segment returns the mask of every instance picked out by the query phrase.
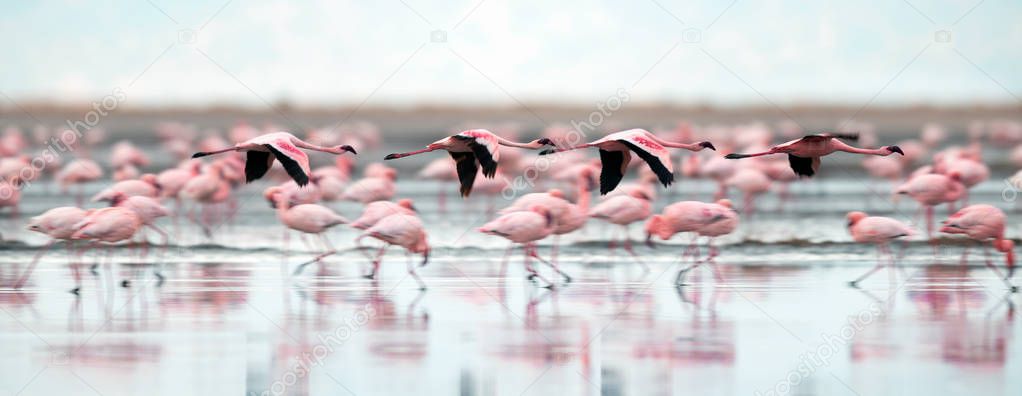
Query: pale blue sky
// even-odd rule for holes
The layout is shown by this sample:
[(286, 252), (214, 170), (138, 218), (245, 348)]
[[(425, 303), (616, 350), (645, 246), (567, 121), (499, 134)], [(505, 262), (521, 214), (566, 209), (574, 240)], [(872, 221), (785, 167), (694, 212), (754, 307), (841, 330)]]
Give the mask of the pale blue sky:
[[(509, 104), (540, 101), (590, 104), (601, 101), (622, 87), (636, 102), (751, 104), (813, 102), (860, 104), (876, 96), (876, 104), (935, 103), (1017, 103), (1022, 91), (1022, 2), (1008, 0), (910, 1), (720, 1), (682, 2), (665, 0), (603, 1), (492, 0), (436, 1), (412, 0), (342, 1), (158, 0), (5, 2), (0, 8), (3, 62), (0, 92), (15, 100), (53, 100), (67, 102), (98, 99), (118, 86), (126, 91), (129, 105), (236, 103), (256, 106), (283, 98), (305, 104), (399, 104)], [(447, 43), (430, 42), (433, 30), (446, 30)], [(951, 30), (951, 43), (934, 40), (937, 30)], [(198, 31), (193, 44), (183, 32)]]

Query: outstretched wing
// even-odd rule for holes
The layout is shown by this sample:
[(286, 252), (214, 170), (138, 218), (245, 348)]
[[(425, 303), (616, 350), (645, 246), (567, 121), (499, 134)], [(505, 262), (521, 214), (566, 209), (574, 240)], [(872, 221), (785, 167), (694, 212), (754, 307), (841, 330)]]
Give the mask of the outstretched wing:
[(788, 154), (789, 166), (790, 164), (792, 170), (799, 176), (811, 177), (814, 175), (819, 163), (819, 158), (808, 157), (799, 157), (794, 155)]
[(246, 182), (249, 183), (264, 176), (272, 165), (274, 158), (270, 152), (252, 151), (248, 151), (245, 166)]
[(632, 151), (639, 155), (639, 157), (645, 161), (657, 176), (660, 182), (666, 187), (673, 183), (674, 177), (673, 172), (665, 166), (663, 157), (666, 157), (667, 165), (670, 166), (671, 162), (669, 157), (665, 152), (662, 156), (657, 156), (645, 150), (646, 149), (626, 140), (620, 140), (620, 142), (628, 147)]
[(478, 171), (478, 167), (476, 164), (476, 159), (473, 153), (465, 152), (449, 152), (453, 159), (455, 160), (457, 172), (461, 187), (460, 188), (461, 197), (468, 197), (470, 194)]
[(476, 159), (482, 167), (483, 175), (488, 178), (494, 178), (497, 167), (497, 162), (494, 154), (497, 149), (496, 145), (489, 142), (480, 143), (480, 138), (459, 134), (451, 136), (454, 138), (464, 142), (472, 151)]
[(600, 192), (602, 196), (616, 188), (622, 179), (627, 165), (630, 160), (630, 154), (626, 151), (610, 151), (599, 149), (602, 167), (600, 178)]
[(308, 159), (304, 152), (289, 144), (285, 147), (291, 147), (294, 151), (284, 151), (280, 149), (281, 145), (277, 144), (267, 144), (265, 145), (275, 157), (279, 160), (290, 177), (300, 186), (304, 186), (308, 184), (310, 171), (308, 169)]
[(822, 133), (820, 134), (806, 135), (801, 139), (810, 142), (816, 142), (828, 140), (835, 138), (853, 141), (858, 141), (859, 135), (855, 133)]

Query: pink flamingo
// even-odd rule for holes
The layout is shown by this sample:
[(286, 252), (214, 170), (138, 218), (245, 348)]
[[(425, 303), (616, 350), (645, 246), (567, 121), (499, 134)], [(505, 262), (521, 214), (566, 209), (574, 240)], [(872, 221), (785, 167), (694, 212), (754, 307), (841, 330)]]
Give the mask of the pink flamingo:
[(275, 132), (256, 137), (227, 148), (195, 153), (191, 158), (196, 158), (228, 152), (246, 152), (245, 170), (246, 182), (257, 180), (266, 174), (275, 159), (279, 160), (290, 177), (300, 186), (305, 186), (309, 181), (310, 172), (308, 156), (300, 148), (333, 154), (340, 155), (346, 152), (357, 153), (351, 146), (347, 145), (328, 147), (308, 143), (287, 132)]
[(147, 155), (141, 150), (128, 141), (124, 140), (115, 144), (112, 149), (110, 155), (112, 168), (118, 169), (126, 166), (139, 167), (145, 167), (149, 165), (150, 161)]
[(353, 228), (365, 230), (374, 225), (382, 219), (388, 216), (395, 214), (413, 215), (417, 212), (410, 199), (402, 199), (396, 202), (384, 201), (377, 201), (367, 204), (361, 216), (355, 220), (350, 224)]
[[(891, 218), (878, 216), (868, 216), (865, 212), (853, 211), (846, 214), (848, 230), (855, 242), (877, 244), (877, 264), (864, 274), (849, 283), (851, 287), (857, 287), (858, 283), (882, 268), (885, 264), (889, 265), (889, 269), (892, 281), (894, 274), (893, 270), (896, 265), (895, 258), (889, 249), (889, 243), (897, 239), (914, 235), (914, 230), (910, 227), (901, 222)], [(888, 256), (888, 263), (882, 261), (883, 256)]]
[[(695, 233), (690, 243), (682, 253), (682, 258), (691, 255), (695, 259), (695, 263), (680, 271), (676, 277), (675, 284), (679, 285), (683, 284), (684, 278), (688, 272), (704, 263), (712, 263), (715, 277), (719, 280), (723, 279), (716, 267), (714, 258), (719, 254), (718, 250), (713, 244), (713, 239), (718, 236), (728, 234), (734, 231), (738, 225), (738, 215), (733, 209), (730, 201), (726, 199), (721, 199), (714, 203), (706, 203), (695, 201), (683, 201), (666, 206), (661, 214), (652, 216), (647, 222), (645, 226), (647, 234), (647, 245), (654, 247), (651, 237), (655, 235), (662, 240), (667, 240), (677, 233), (686, 232), (691, 232)], [(709, 254), (705, 260), (698, 260), (699, 252), (697, 241), (700, 236), (708, 237)]]
[[(111, 244), (130, 240), (143, 225), (142, 219), (132, 210), (128, 208), (115, 206), (90, 211), (84, 219), (72, 226), (76, 230), (71, 236), (71, 240), (90, 240), (93, 247), (103, 243)], [(91, 271), (95, 274), (99, 265), (98, 261), (91, 266)], [(106, 251), (108, 260), (112, 253), (108, 244)], [(127, 287), (127, 282), (121, 284)]]
[[(18, 277), (18, 282), (14, 285), (14, 289), (20, 289), (32, 273), (35, 266), (43, 255), (54, 245), (59, 241), (65, 241), (69, 256), (73, 254), (74, 250), (72, 236), (77, 229), (73, 227), (86, 218), (88, 211), (75, 207), (57, 207), (49, 210), (38, 216), (33, 217), (25, 227), (29, 230), (41, 233), (48, 236), (52, 239), (42, 248), (36, 254), (24, 273)], [(77, 267), (72, 266), (75, 280), (79, 280)], [(71, 292), (77, 294), (79, 288), (77, 287)]]
[(620, 182), (629, 163), (633, 152), (646, 162), (665, 187), (674, 182), (673, 163), (666, 148), (679, 148), (697, 152), (707, 148), (715, 150), (714, 146), (708, 141), (689, 144), (666, 141), (643, 129), (632, 129), (610, 134), (595, 141), (566, 149), (549, 149), (542, 151), (540, 155), (592, 147), (598, 147), (601, 156), (602, 170), (600, 177), (600, 191), (602, 195), (614, 190)]
[(771, 179), (762, 171), (755, 167), (746, 167), (738, 170), (729, 178), (724, 182), (727, 186), (735, 188), (743, 192), (743, 215), (750, 216), (755, 212), (755, 199), (762, 194), (770, 190)]
[(457, 164), (452, 159), (446, 158), (439, 158), (428, 163), (418, 174), (418, 178), (428, 179), (437, 181), (438, 188), (437, 195), (437, 200), (440, 213), (446, 212), (446, 198), (445, 189), (447, 183), (459, 180), (453, 165)]
[(66, 193), (71, 185), (79, 185), (78, 190), (75, 195), (79, 205), (82, 201), (82, 184), (98, 180), (103, 177), (103, 169), (95, 162), (88, 159), (77, 159), (69, 162), (60, 169), (56, 175), (56, 179), (62, 190)]
[(820, 162), (820, 157), (825, 156), (837, 151), (841, 151), (858, 154), (886, 156), (894, 153), (905, 154), (898, 146), (886, 146), (876, 149), (867, 149), (854, 147), (846, 144), (838, 139), (856, 140), (858, 135), (823, 133), (825, 134), (810, 135), (775, 146), (764, 152), (747, 154), (731, 153), (724, 157), (728, 159), (737, 159), (777, 154), (787, 154), (791, 168), (797, 175), (811, 177), (817, 172)]
[[(631, 239), (628, 232), (628, 226), (633, 223), (645, 220), (651, 215), (651, 203), (648, 196), (644, 192), (637, 190), (628, 195), (619, 195), (611, 197), (593, 207), (589, 213), (590, 217), (600, 219), (619, 226), (624, 233), (623, 249), (630, 254), (648, 271), (648, 266), (639, 259), (638, 255), (634, 252)], [(612, 238), (608, 243), (608, 247), (612, 252), (616, 246), (616, 238)]]
[[(428, 262), (430, 250), (425, 229), (420, 220), (417, 216), (405, 213), (395, 213), (381, 219), (362, 233), (355, 241), (359, 248), (364, 248), (360, 241), (367, 236), (385, 242), (384, 246), (380, 248), (376, 256), (372, 261), (373, 268), (370, 274), (364, 276), (369, 279), (375, 279), (382, 261), (382, 257), (388, 247), (392, 245), (402, 246), (409, 254), (422, 254), (423, 260), (419, 266), (425, 266)], [(407, 263), (409, 274), (418, 282), (421, 291), (426, 289), (426, 285), (415, 271), (414, 266), (410, 260)]]
[(381, 200), (389, 200), (395, 195), (395, 189), (396, 171), (391, 169), (380, 177), (365, 177), (349, 185), (341, 195), (339, 199), (360, 202), (364, 204)]
[(535, 150), (547, 145), (554, 145), (550, 139), (542, 138), (526, 143), (518, 143), (500, 137), (485, 129), (474, 129), (464, 131), (429, 144), (423, 149), (405, 153), (395, 153), (385, 156), (386, 161), (438, 150), (446, 150), (455, 161), (458, 175), (461, 184), (460, 192), (463, 197), (468, 197), (472, 190), (479, 166), (485, 178), (493, 178), (496, 172), (499, 159), (499, 146), (504, 146)]
[[(1008, 282), (1015, 270), (1014, 247), (1013, 241), (1005, 238), (1005, 226), (1006, 218), (1004, 212), (993, 206), (981, 204), (967, 206), (952, 215), (944, 222), (939, 232), (954, 234), (963, 234), (976, 241), (980, 242), (992, 240), (992, 245), (996, 250), (1006, 254), (1005, 259), (1007, 274), (1002, 276), (999, 270), (991, 263), (987, 248), (983, 245), (983, 250), (986, 257), (985, 264), (994, 271), (997, 276), (1002, 279), (1012, 292), (1017, 291), (1017, 287)], [(967, 259), (968, 249), (962, 255), (962, 264), (964, 265)]]
[(328, 229), (337, 225), (348, 223), (347, 219), (337, 214), (329, 208), (315, 204), (303, 204), (291, 206), (287, 195), (280, 187), (274, 187), (264, 195), (275, 205), (278, 219), (289, 229), (301, 232), (304, 241), (305, 234), (313, 234), (317, 236), (324, 250), (309, 261), (302, 263), (294, 270), (293, 275), (298, 275), (309, 264), (316, 262), (337, 252), (325, 234)]
[(219, 163), (212, 163), (202, 173), (188, 180), (179, 192), (179, 197), (194, 201), (202, 205), (201, 216), (201, 221), (196, 219), (191, 208), (188, 213), (188, 218), (202, 228), (205, 235), (210, 238), (212, 237), (212, 221), (211, 206), (225, 202), (231, 195), (231, 186), (223, 177), (223, 165)]
[(19, 213), (19, 206), (21, 197), (22, 179), (18, 176), (10, 176), (5, 180), (0, 180), (0, 209), (7, 207), (11, 207), (11, 217), (17, 217)]
[(502, 215), (478, 228), (479, 232), (486, 234), (499, 236), (521, 245), (524, 253), (524, 266), (530, 274), (528, 279), (533, 281), (536, 277), (546, 283), (546, 288), (552, 288), (556, 285), (538, 273), (531, 265), (530, 258), (535, 258), (555, 269), (561, 276), (570, 279), (567, 275), (539, 256), (536, 250), (536, 242), (547, 237), (555, 230), (555, 219), (548, 209), (537, 204), (526, 211), (516, 211)]
[(94, 195), (91, 200), (94, 202), (107, 201), (111, 201), (117, 193), (122, 193), (129, 196), (133, 196), (137, 195), (155, 198), (159, 196), (160, 188), (156, 175), (152, 174), (144, 174), (139, 179), (120, 181)]
[(936, 174), (922, 174), (911, 178), (896, 189), (894, 193), (908, 195), (921, 204), (925, 209), (927, 228), (927, 237), (932, 239), (934, 206), (944, 203), (954, 202), (961, 198), (965, 192), (965, 188), (961, 182), (957, 173), (951, 173), (950, 175)]

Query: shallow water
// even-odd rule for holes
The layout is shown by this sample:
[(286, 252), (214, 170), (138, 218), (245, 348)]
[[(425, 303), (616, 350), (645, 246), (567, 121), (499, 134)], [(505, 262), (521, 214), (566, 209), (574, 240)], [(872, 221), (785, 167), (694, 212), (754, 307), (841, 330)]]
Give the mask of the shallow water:
[[(406, 272), (406, 257), (392, 247), (376, 281), (361, 278), (369, 263), (354, 247), (355, 231), (341, 226), (328, 234), (340, 253), (292, 278), (289, 272), (315, 254), (294, 234), (285, 250), (283, 231), (260, 192), (268, 182), (242, 188), (233, 220), (215, 225), (212, 239), (185, 218), (160, 220), (172, 236), (169, 249), (154, 248), (142, 259), (136, 251), (117, 247), (96, 277), (86, 268), (106, 253), (95, 249), (70, 264), (62, 246), (46, 254), (22, 291), (0, 290), (0, 392), (12, 394), (232, 394), (270, 391), (291, 394), (367, 394), (424, 392), (435, 394), (781, 394), (1022, 394), (1022, 349), (1016, 341), (1022, 330), (1014, 318), (1018, 295), (1010, 293), (985, 265), (977, 248), (964, 270), (958, 263), (966, 242), (947, 238), (935, 250), (919, 239), (895, 248), (905, 273), (880, 271), (856, 290), (846, 283), (876, 264), (873, 247), (853, 244), (845, 229), (845, 212), (864, 209), (921, 225), (914, 202), (890, 203), (890, 184), (869, 182), (855, 172), (792, 185), (793, 200), (781, 206), (774, 193), (761, 198), (757, 215), (743, 218), (737, 233), (718, 239), (720, 281), (707, 269), (694, 270), (681, 289), (674, 284), (679, 269), (692, 263), (679, 258), (687, 236), (646, 248), (637, 225), (630, 232), (648, 272), (624, 251), (608, 252), (606, 243), (618, 231), (593, 220), (583, 231), (563, 238), (558, 261), (574, 282), (551, 291), (526, 282), (519, 250), (508, 262), (506, 277), (500, 271), (506, 241), (473, 231), (490, 217), (486, 209), (504, 207), (506, 200), (475, 195), (466, 206), (447, 185), (446, 211), (440, 212), (434, 183), (403, 180), (397, 196), (414, 198), (435, 249), (429, 265), (418, 269), (429, 289), (422, 293)], [(22, 229), (27, 217), (74, 200), (44, 183), (26, 189), (20, 217), (0, 219), (0, 283), (10, 285), (47, 240)], [(671, 193), (661, 193), (656, 208), (679, 199), (709, 199), (715, 186), (703, 181), (682, 180)], [(989, 181), (973, 190), (971, 200), (1013, 210), (1015, 204), (1002, 199), (1001, 169)], [(335, 203), (330, 206), (351, 219), (359, 216), (360, 204)], [(72, 267), (81, 270), (82, 290), (78, 299), (67, 291), (75, 286)], [(167, 280), (159, 286), (151, 271), (162, 266)], [(1007, 235), (1017, 239), (1021, 230), (1012, 221)], [(86, 185), (86, 197), (103, 186)], [(548, 240), (539, 253), (549, 256)]]

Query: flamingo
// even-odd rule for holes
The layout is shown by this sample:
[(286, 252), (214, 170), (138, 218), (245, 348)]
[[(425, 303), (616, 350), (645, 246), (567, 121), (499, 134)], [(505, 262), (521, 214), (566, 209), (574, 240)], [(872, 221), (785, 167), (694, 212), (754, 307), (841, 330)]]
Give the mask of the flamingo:
[(743, 216), (751, 216), (755, 211), (755, 199), (762, 194), (770, 190), (771, 180), (763, 171), (755, 167), (747, 167), (738, 170), (729, 178), (725, 181), (725, 185), (735, 188), (743, 192)]
[(339, 198), (343, 200), (356, 201), (364, 204), (381, 200), (389, 200), (395, 195), (395, 189), (396, 171), (393, 169), (387, 169), (389, 171), (377, 177), (364, 177), (350, 184), (344, 191)]
[(893, 280), (894, 273), (892, 268), (896, 265), (895, 258), (889, 249), (889, 243), (897, 239), (914, 235), (914, 230), (906, 224), (891, 218), (879, 216), (870, 216), (863, 212), (853, 211), (846, 214), (848, 230), (855, 242), (877, 244), (877, 265), (848, 284), (853, 287), (857, 287), (858, 283), (882, 268), (885, 264), (881, 259), (886, 255), (888, 259), (889, 270)]
[[(696, 201), (682, 201), (666, 206), (660, 214), (652, 216), (646, 223), (645, 228), (647, 235), (646, 243), (651, 247), (655, 246), (651, 240), (654, 235), (663, 240), (667, 240), (677, 233), (686, 232), (695, 232), (691, 242), (682, 253), (682, 258), (692, 255), (696, 262), (678, 273), (675, 283), (681, 285), (687, 273), (703, 263), (715, 264), (714, 259), (718, 254), (718, 249), (712, 245), (713, 238), (731, 233), (738, 227), (738, 214), (733, 209), (729, 199), (721, 199), (713, 203), (707, 203)], [(705, 260), (698, 260), (698, 250), (697, 241), (700, 236), (705, 236), (709, 238), (708, 246), (709, 254)], [(713, 266), (714, 275), (719, 280), (723, 280), (717, 268)]]
[(824, 133), (822, 134), (810, 135), (775, 146), (764, 152), (747, 154), (731, 153), (724, 157), (728, 159), (737, 159), (776, 154), (787, 154), (791, 168), (797, 174), (801, 176), (812, 177), (818, 170), (820, 163), (820, 157), (828, 155), (836, 151), (841, 151), (858, 154), (886, 156), (896, 153), (905, 154), (898, 146), (886, 146), (876, 149), (867, 149), (854, 147), (844, 143), (840, 139), (856, 140), (859, 136), (852, 134), (842, 134)]
[[(357, 245), (362, 248), (361, 242), (363, 238), (370, 237), (385, 242), (384, 246), (380, 248), (372, 262), (373, 268), (371, 273), (364, 277), (374, 280), (382, 261), (382, 257), (388, 246), (397, 245), (403, 247), (408, 253), (417, 254), (422, 254), (423, 258), (420, 267), (428, 264), (429, 254), (431, 249), (428, 243), (428, 238), (421, 220), (413, 214), (401, 213), (396, 213), (383, 218), (365, 230), (356, 240)], [(408, 273), (418, 282), (421, 291), (426, 289), (426, 285), (415, 271), (412, 261), (407, 261)]]
[[(619, 225), (625, 234), (623, 248), (630, 254), (648, 271), (649, 267), (639, 259), (638, 255), (634, 252), (631, 239), (628, 233), (628, 225), (635, 222), (646, 220), (651, 214), (651, 203), (649, 197), (640, 190), (634, 190), (628, 195), (619, 195), (611, 197), (590, 209), (589, 216), (606, 221), (613, 224)], [(612, 239), (608, 244), (609, 250), (614, 251), (616, 240)]]
[[(1004, 212), (994, 206), (983, 204), (978, 204), (965, 207), (952, 215), (944, 222), (939, 232), (954, 234), (963, 234), (976, 241), (981, 242), (992, 239), (992, 245), (996, 250), (1006, 254), (1005, 259), (1007, 274), (1002, 276), (999, 270), (991, 263), (986, 246), (982, 247), (986, 257), (985, 264), (994, 271), (997, 276), (1002, 279), (1012, 292), (1017, 292), (1017, 286), (1012, 285), (1009, 281), (1015, 271), (1014, 244), (1010, 239), (1005, 239), (1005, 232), (1006, 218)], [(968, 249), (962, 255), (962, 264), (966, 263)]]
[(11, 217), (17, 217), (19, 213), (19, 206), (21, 198), (21, 191), (23, 184), (20, 176), (10, 176), (5, 180), (0, 180), (0, 209), (7, 207), (11, 207)]
[(957, 173), (953, 172), (949, 175), (937, 174), (921, 174), (911, 178), (896, 189), (894, 193), (908, 195), (925, 207), (927, 227), (927, 237), (932, 239), (934, 206), (944, 203), (955, 202), (963, 196), (965, 189)]
[(396, 202), (384, 201), (377, 201), (367, 204), (361, 216), (355, 220), (350, 224), (353, 228), (365, 230), (371, 227), (387, 216), (398, 214), (413, 215), (417, 212), (410, 199), (402, 199)]
[(459, 180), (456, 171), (451, 167), (456, 164), (452, 159), (446, 158), (439, 158), (430, 162), (418, 172), (417, 177), (424, 179), (436, 180), (438, 186), (437, 197), (439, 211), (442, 213), (446, 212), (446, 195), (444, 192), (446, 183)]
[[(19, 289), (24, 285), (40, 258), (55, 244), (59, 241), (65, 241), (69, 255), (73, 253), (73, 242), (71, 237), (77, 229), (73, 227), (85, 218), (88, 212), (77, 207), (57, 207), (49, 210), (31, 219), (26, 226), (26, 229), (48, 235), (51, 239), (45, 246), (39, 250), (23, 274), (19, 276), (14, 288)], [(76, 267), (72, 267), (75, 272), (75, 279), (79, 280)], [(77, 287), (71, 291), (76, 294), (79, 288)]]
[[(132, 209), (114, 206), (91, 211), (80, 221), (71, 227), (77, 230), (71, 235), (71, 240), (90, 240), (93, 246), (103, 243), (111, 244), (130, 240), (143, 225), (143, 221)], [(96, 262), (92, 266), (93, 274), (100, 263)], [(109, 259), (111, 252), (108, 245), (107, 250), (107, 258)], [(77, 294), (78, 287), (71, 292)], [(121, 284), (127, 287), (127, 282)]]
[(280, 187), (273, 187), (263, 195), (276, 207), (278, 219), (288, 228), (307, 234), (316, 234), (324, 250), (312, 259), (299, 265), (292, 274), (297, 275), (309, 264), (316, 262), (337, 252), (325, 234), (328, 229), (337, 225), (348, 223), (348, 220), (326, 207), (315, 204), (303, 204), (290, 206), (288, 194)]
[(499, 159), (499, 146), (507, 146), (535, 150), (547, 145), (553, 146), (553, 142), (547, 138), (540, 138), (527, 143), (518, 143), (503, 138), (485, 129), (470, 129), (429, 144), (424, 149), (403, 153), (394, 153), (386, 156), (385, 160), (397, 159), (438, 150), (446, 150), (455, 161), (459, 180), (461, 185), (460, 190), (462, 197), (468, 197), (472, 190), (478, 170), (481, 166), (484, 177), (491, 178), (495, 176)]
[(521, 245), (524, 253), (524, 266), (530, 274), (528, 280), (538, 278), (546, 283), (546, 288), (554, 288), (555, 284), (546, 279), (533, 268), (530, 262), (530, 258), (535, 258), (555, 269), (558, 273), (566, 279), (571, 279), (567, 275), (539, 256), (536, 250), (536, 242), (549, 236), (555, 230), (555, 219), (548, 209), (540, 205), (535, 205), (524, 211), (516, 211), (502, 215), (478, 228), (478, 231), (485, 234), (499, 236)]
[(300, 186), (304, 187), (309, 181), (310, 172), (308, 156), (300, 148), (333, 154), (340, 155), (346, 152), (357, 153), (350, 145), (342, 145), (334, 147), (327, 147), (308, 143), (287, 132), (276, 132), (259, 136), (227, 148), (195, 153), (191, 158), (196, 158), (228, 152), (246, 152), (245, 170), (246, 182), (251, 182), (260, 178), (266, 174), (273, 162), (274, 158), (280, 161), (290, 177)]
[(140, 195), (155, 198), (159, 196), (160, 190), (160, 186), (157, 180), (157, 176), (153, 174), (144, 174), (138, 179), (120, 181), (94, 195), (91, 200), (94, 202), (107, 201), (111, 201), (118, 192), (130, 196)]
[(60, 169), (56, 175), (56, 179), (61, 188), (65, 193), (71, 185), (79, 185), (78, 191), (76, 194), (76, 200), (80, 204), (82, 200), (80, 185), (86, 183), (100, 179), (103, 175), (103, 169), (95, 162), (88, 159), (77, 159), (69, 162)]
[(610, 134), (598, 140), (577, 146), (563, 149), (558, 148), (541, 151), (540, 155), (592, 147), (597, 147), (600, 153), (602, 166), (600, 178), (600, 193), (604, 195), (615, 189), (620, 182), (629, 163), (633, 152), (646, 162), (650, 168), (657, 176), (662, 184), (666, 187), (673, 183), (673, 162), (666, 148), (679, 148), (697, 152), (707, 148), (715, 150), (713, 144), (707, 141), (689, 144), (666, 141), (643, 129), (631, 129)]

